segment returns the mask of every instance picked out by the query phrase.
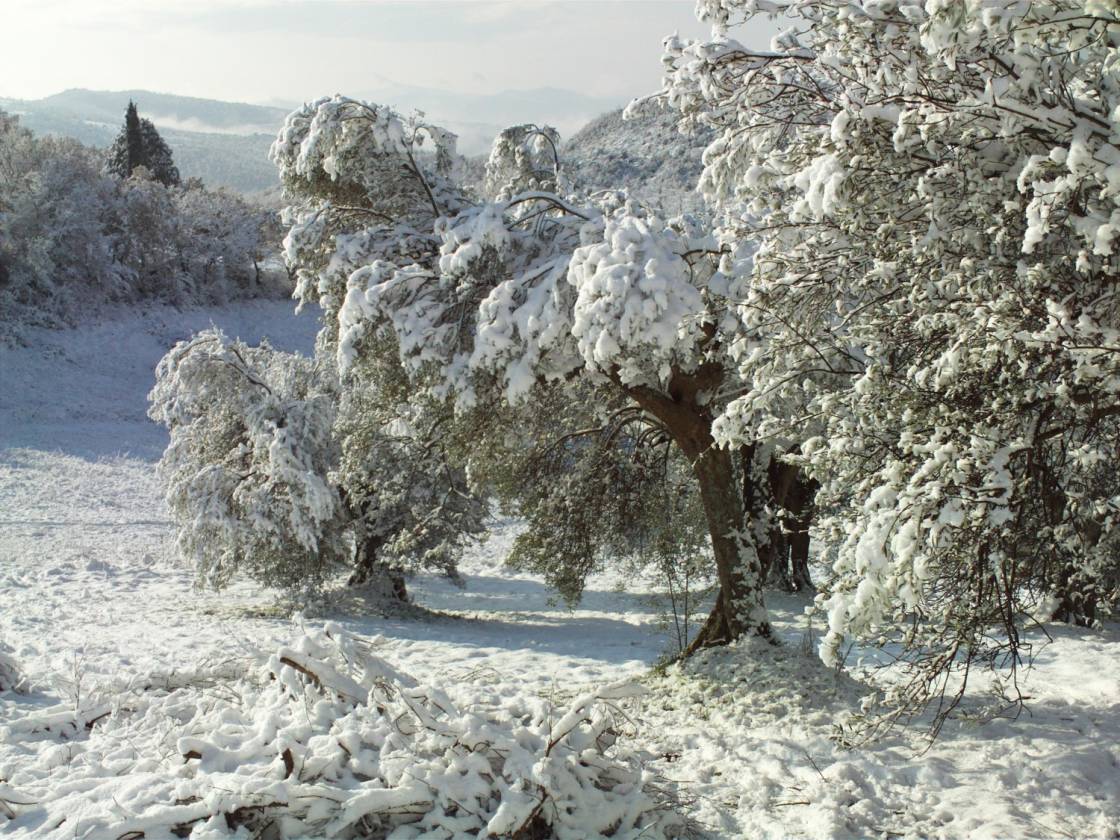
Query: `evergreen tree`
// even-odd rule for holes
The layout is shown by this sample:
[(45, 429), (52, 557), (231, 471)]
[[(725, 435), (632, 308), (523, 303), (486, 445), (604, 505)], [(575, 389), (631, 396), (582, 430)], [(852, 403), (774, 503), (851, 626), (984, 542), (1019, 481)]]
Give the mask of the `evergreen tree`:
[(144, 150), (140, 121), (135, 103), (130, 100), (127, 110), (124, 130), (125, 148), (127, 155), (127, 169), (124, 177), (128, 177), (137, 166), (148, 166)]
[(179, 186), (180, 175), (174, 163), (171, 151), (150, 120), (140, 118), (135, 103), (130, 101), (127, 109), (124, 127), (108, 151), (105, 172), (123, 179), (130, 177), (137, 167), (145, 167), (155, 179), (166, 186)]
[(150, 121), (146, 119), (140, 119), (140, 127), (141, 147), (146, 160), (144, 164), (151, 172), (154, 178), (166, 186), (178, 186), (180, 182), (180, 174), (174, 163), (171, 150)]

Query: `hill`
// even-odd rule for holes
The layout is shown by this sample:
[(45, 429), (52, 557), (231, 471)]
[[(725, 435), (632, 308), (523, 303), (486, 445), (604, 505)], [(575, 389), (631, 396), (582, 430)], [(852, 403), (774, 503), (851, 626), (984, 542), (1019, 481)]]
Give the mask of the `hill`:
[[(0, 109), (20, 115), (21, 123), (37, 133), (67, 136), (100, 149), (109, 146), (120, 129), (128, 101), (136, 101), (141, 115), (153, 121), (172, 150), (183, 177), (199, 177), (210, 186), (225, 186), (251, 194), (273, 189), (279, 184), (275, 168), (268, 158), (268, 150), (290, 107), (231, 102), (159, 93), (138, 89), (119, 91), (71, 89), (38, 100), (0, 99)], [(496, 134), (507, 125), (535, 121), (556, 125), (563, 132), (573, 131), (616, 103), (567, 90), (548, 88), (467, 95), (434, 89), (389, 84), (356, 94), (361, 99), (391, 105), (406, 114), (419, 108), (431, 120), (459, 134), (459, 151), (468, 155), (487, 153)]]
[(677, 127), (677, 113), (647, 102), (628, 119), (623, 119), (623, 109), (614, 110), (593, 120), (569, 139), (562, 148), (562, 157), (569, 176), (579, 191), (591, 191), (625, 188), (635, 197), (656, 206), (671, 214), (699, 209), (703, 202), (694, 190), (702, 168), (702, 153), (713, 137), (711, 130), (698, 128), (691, 134), (682, 134)]
[(244, 192), (265, 190), (278, 184), (276, 169), (268, 159), (268, 149), (287, 112), (279, 108), (153, 93), (141, 90), (99, 91), (72, 89), (38, 100), (0, 99), (0, 109), (19, 115), (22, 124), (38, 134), (53, 134), (72, 137), (87, 145), (103, 148), (111, 144), (120, 129), (127, 102), (136, 101), (143, 116), (152, 120), (172, 149), (176, 162), (183, 177), (198, 177), (211, 186), (225, 186)]

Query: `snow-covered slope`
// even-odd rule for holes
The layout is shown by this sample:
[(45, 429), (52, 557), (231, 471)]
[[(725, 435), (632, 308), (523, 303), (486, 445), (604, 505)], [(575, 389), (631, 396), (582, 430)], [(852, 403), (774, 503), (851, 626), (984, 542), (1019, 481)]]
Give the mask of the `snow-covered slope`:
[[(316, 327), (314, 315), (293, 316), (288, 302), (259, 302), (208, 311), (146, 310), (66, 331), (38, 332), (31, 346), (0, 349), (0, 663), (19, 668), (22, 692), (0, 689), (0, 835), (22, 838), (73, 837), (114, 840), (143, 825), (146, 840), (174, 836), (159, 828), (175, 808), (206, 812), (189, 797), (252, 784), (276, 797), (300, 792), (273, 754), (277, 709), (238, 705), (238, 699), (265, 695), (244, 678), (260, 671), (272, 653), (330, 618), (386, 662), (460, 698), (483, 698), (496, 708), (563, 710), (574, 695), (617, 680), (639, 679), (649, 691), (623, 728), (644, 751), (641, 760), (712, 836), (731, 838), (1114, 838), (1120, 835), (1120, 627), (1094, 631), (1056, 627), (1024, 680), (1029, 712), (984, 723), (980, 711), (994, 708), (981, 681), (966, 706), (973, 716), (954, 719), (927, 753), (916, 726), (865, 748), (847, 749), (832, 738), (837, 716), (852, 711), (862, 688), (852, 677), (825, 669), (811, 653), (812, 634), (801, 597), (772, 594), (769, 600), (784, 644), (778, 648), (747, 643), (650, 676), (649, 669), (669, 643), (648, 592), (621, 592), (618, 578), (595, 577), (583, 603), (571, 612), (535, 576), (506, 573), (500, 562), (521, 523), (495, 519), (491, 537), (464, 558), (465, 590), (439, 577), (419, 576), (408, 584), (420, 608), (384, 617), (356, 596), (294, 621), (278, 607), (276, 594), (242, 580), (221, 594), (193, 589), (193, 574), (178, 562), (154, 467), (166, 437), (143, 413), (154, 364), (173, 342), (212, 323), (253, 343), (263, 336), (285, 350), (309, 350)], [(224, 745), (239, 764), (182, 759), (179, 738)], [(195, 840), (252, 836), (219, 818), (190, 825)], [(333, 790), (325, 780), (314, 795)]]
[(589, 191), (625, 188), (634, 196), (672, 214), (696, 209), (702, 202), (694, 190), (702, 168), (702, 152), (713, 136), (709, 130), (698, 128), (690, 134), (682, 134), (677, 127), (677, 112), (646, 102), (628, 119), (624, 119), (622, 109), (603, 114), (571, 137), (562, 147), (562, 157), (567, 173), (578, 189)]

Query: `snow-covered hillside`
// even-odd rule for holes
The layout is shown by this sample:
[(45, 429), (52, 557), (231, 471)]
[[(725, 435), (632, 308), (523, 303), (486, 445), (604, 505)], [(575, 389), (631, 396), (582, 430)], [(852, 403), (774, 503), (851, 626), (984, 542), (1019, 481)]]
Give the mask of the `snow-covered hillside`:
[[(396, 697), (450, 698), (464, 714), (436, 716), (468, 738), (495, 726), (539, 719), (550, 733), (578, 696), (622, 680), (644, 685), (645, 697), (613, 701), (627, 716), (611, 759), (642, 767), (652, 791), (695, 821), (695, 831), (716, 837), (1110, 838), (1120, 836), (1120, 627), (1094, 632), (1053, 626), (1024, 682), (1028, 712), (1017, 719), (982, 719), (994, 707), (982, 684), (927, 752), (919, 724), (864, 748), (848, 749), (834, 739), (837, 716), (853, 710), (862, 689), (852, 676), (825, 669), (814, 656), (804, 597), (775, 594), (770, 598), (782, 645), (742, 644), (654, 674), (649, 670), (670, 644), (649, 594), (614, 577), (595, 577), (580, 607), (568, 611), (536, 577), (506, 572), (500, 563), (520, 523), (494, 519), (491, 537), (463, 560), (464, 590), (437, 576), (419, 576), (408, 584), (417, 606), (384, 616), (354, 596), (292, 620), (275, 594), (243, 580), (221, 594), (194, 589), (192, 571), (180, 565), (154, 466), (167, 436), (144, 415), (155, 362), (174, 342), (211, 324), (253, 343), (265, 336), (282, 350), (309, 351), (317, 325), (313, 315), (293, 316), (288, 302), (257, 302), (208, 311), (145, 310), (67, 331), (37, 331), (28, 347), (0, 348), (0, 665), (19, 669), (17, 691), (0, 679), (0, 835), (18, 838), (250, 838), (242, 819), (253, 809), (309, 814), (308, 800), (358, 814), (363, 762), (397, 760), (399, 789), (418, 795), (405, 776), (418, 774), (432, 797), (474, 795), (466, 781), (480, 778), (458, 740), (433, 734), (422, 765), (400, 765), (402, 745), (375, 750), (362, 738), (390, 717), (360, 704), (285, 698), (266, 676), (292, 677), (269, 658), (324, 645), (323, 627), (361, 647), (388, 686), (421, 683)], [(361, 836), (356, 819), (330, 823), (340, 836)], [(419, 836), (477, 837), (480, 831), (444, 829)], [(331, 729), (327, 712), (353, 729)], [(394, 837), (418, 836), (405, 825)]]
[(622, 109), (601, 115), (571, 137), (562, 147), (562, 158), (567, 173), (579, 190), (588, 191), (625, 188), (635, 197), (652, 204), (671, 214), (694, 210), (702, 204), (695, 188), (702, 168), (702, 153), (712, 138), (711, 131), (698, 126), (692, 133), (682, 133), (678, 127), (678, 113), (648, 101), (638, 107), (626, 119)]

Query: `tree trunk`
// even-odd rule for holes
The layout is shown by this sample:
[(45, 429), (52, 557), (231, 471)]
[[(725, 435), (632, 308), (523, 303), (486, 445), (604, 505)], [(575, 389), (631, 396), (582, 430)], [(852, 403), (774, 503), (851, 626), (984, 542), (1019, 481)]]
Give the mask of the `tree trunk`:
[(363, 539), (359, 539), (355, 548), (355, 558), (354, 569), (347, 582), (347, 586), (361, 586), (377, 581), (384, 581), (386, 594), (400, 601), (408, 601), (407, 589), (403, 572), (400, 568), (390, 566), (379, 559), (379, 552), (384, 543), (384, 538), (376, 535), (367, 535)]
[(789, 535), (790, 549), (790, 561), (793, 587), (799, 592), (815, 592), (815, 587), (811, 579), (808, 560), (809, 556), (810, 537), (807, 528)]
[(761, 564), (761, 579), (764, 585), (791, 591), (788, 560), (789, 548), (780, 513), (785, 493), (783, 486), (776, 482), (776, 476), (780, 476), (781, 464), (768, 455), (763, 462), (755, 445), (741, 447), (739, 451), (740, 476), (745, 514), (745, 521), (751, 523), (758, 543), (757, 547)]
[(810, 542), (809, 529), (813, 515), (813, 503), (816, 491), (816, 483), (805, 477), (798, 467), (772, 458), (768, 466), (768, 477), (772, 501), (777, 509), (778, 528), (781, 532), (780, 542), (771, 538), (776, 547), (774, 564), (764, 578), (769, 584), (791, 592), (815, 591), (811, 580), (808, 563)]
[(1095, 586), (1086, 586), (1083, 581), (1076, 581), (1076, 577), (1069, 567), (1061, 569), (1054, 592), (1059, 602), (1051, 615), (1052, 620), (1083, 627), (1092, 627), (1096, 620), (1098, 600)]
[[(733, 452), (717, 445), (712, 435), (712, 418), (707, 404), (710, 391), (722, 379), (722, 369), (711, 364), (687, 375), (675, 374), (665, 392), (645, 386), (620, 385), (638, 404), (661, 422), (692, 465), (708, 527), (720, 589), (712, 611), (685, 654), (690, 654), (703, 647), (729, 643), (747, 634), (772, 639), (772, 631), (763, 600), (762, 563), (753, 533), (753, 522), (736, 479)], [(758, 477), (751, 473), (745, 485), (751, 490)]]
[(698, 483), (709, 530), (720, 588), (720, 592), (712, 612), (690, 647), (689, 652), (705, 646), (727, 643), (749, 633), (770, 639), (772, 631), (763, 601), (761, 559), (744, 517), (743, 503), (736, 484), (731, 453), (724, 449), (711, 446), (693, 461), (693, 470)]

